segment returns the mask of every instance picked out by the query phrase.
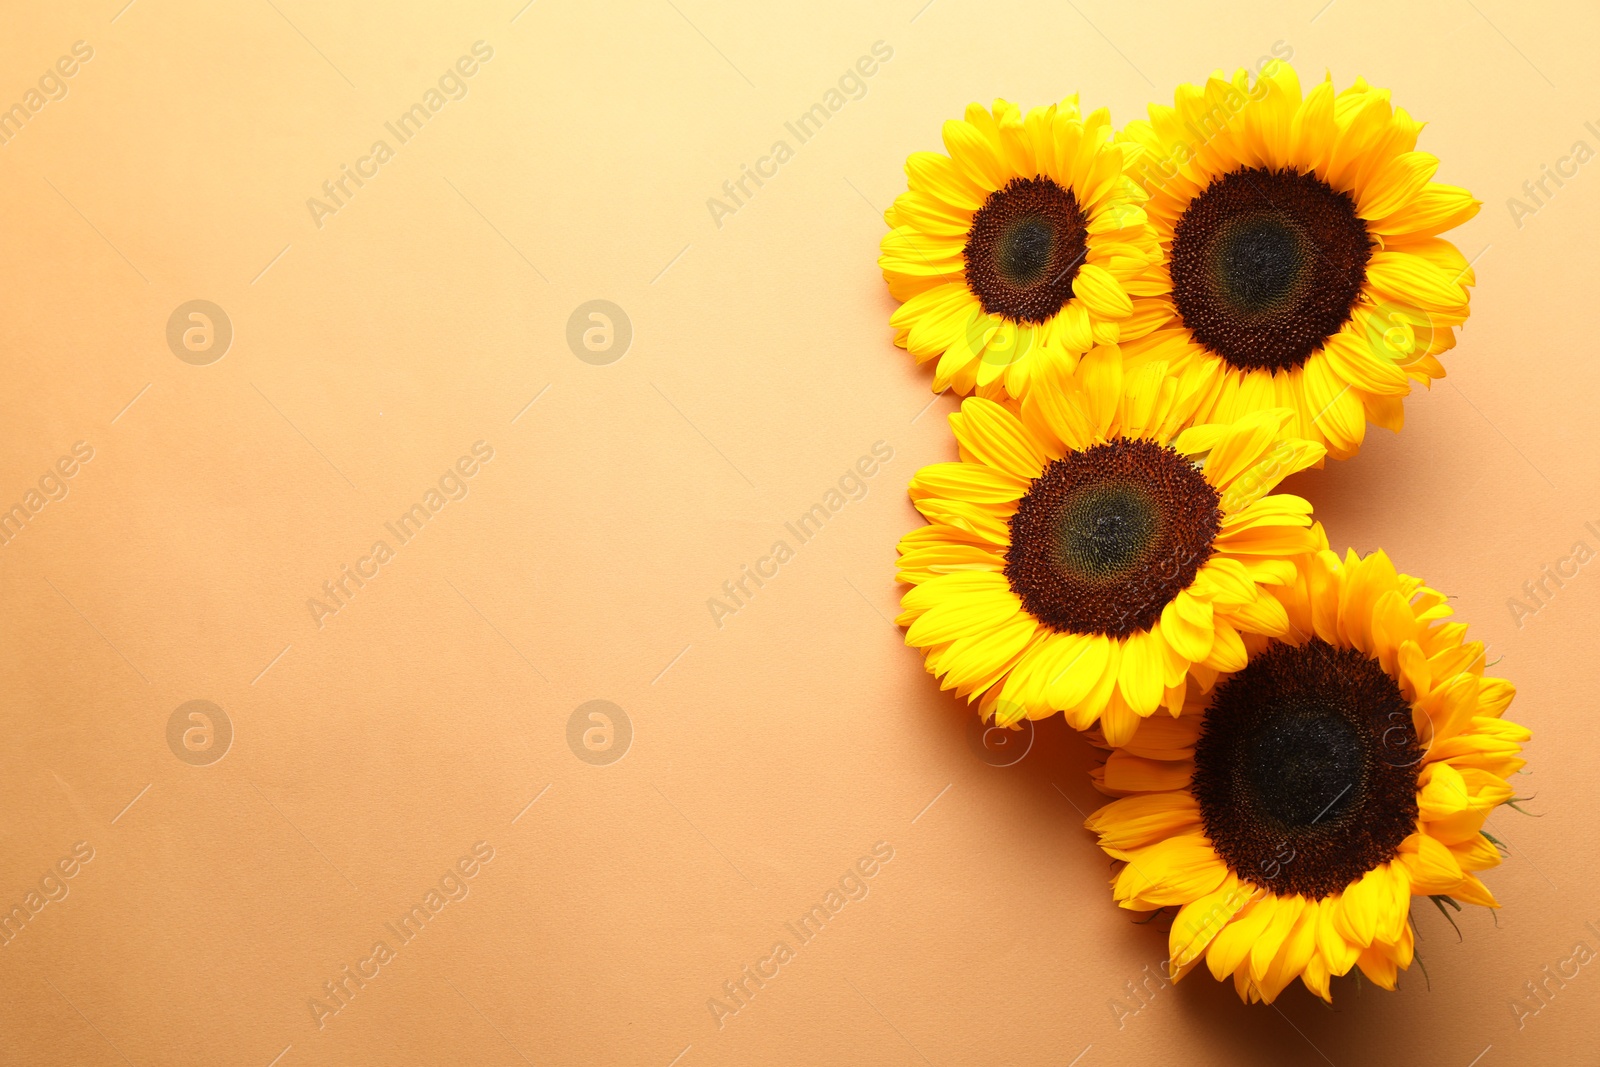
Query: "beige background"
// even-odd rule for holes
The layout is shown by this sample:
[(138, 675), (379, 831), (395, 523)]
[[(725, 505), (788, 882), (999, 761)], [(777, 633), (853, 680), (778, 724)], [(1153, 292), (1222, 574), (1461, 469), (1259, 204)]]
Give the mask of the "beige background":
[[(1594, 7), (1473, 0), (1192, 4), (889, 2), (772, 5), (683, 0), (321, 4), (306, 0), (100, 0), (10, 8), (0, 40), (0, 106), (17, 101), (79, 40), (94, 54), (0, 151), (1, 508), (20, 501), (78, 440), (95, 454), (0, 552), (0, 910), (23, 905), (48, 869), (84, 840), (95, 854), (0, 952), (0, 1061), (10, 1064), (992, 1064), (1594, 1064), (1600, 975), (1592, 963), (1520, 1022), (1512, 1001), (1583, 943), (1600, 951), (1593, 701), (1600, 572), (1591, 564), (1519, 627), (1506, 602), (1581, 539), (1599, 549), (1593, 333), (1600, 164), (1590, 164), (1518, 227), (1505, 202), (1600, 124)], [(1358, 460), (1297, 478), (1339, 544), (1378, 548), (1449, 593), (1522, 691), (1512, 713), (1533, 728), (1531, 811), (1492, 818), (1513, 855), (1487, 879), (1506, 907), (1461, 915), (1462, 940), (1426, 901), (1415, 909), (1423, 960), (1393, 996), (1341, 983), (1331, 1012), (1296, 987), (1275, 1008), (1249, 1007), (1201, 974), (1138, 1005), (1124, 986), (1166, 955), (1162, 923), (1138, 927), (1109, 903), (1106, 862), (1081, 827), (1091, 754), (1052, 720), (1015, 767), (991, 767), (969, 747), (967, 714), (937, 689), (894, 627), (893, 542), (916, 521), (902, 490), (915, 467), (954, 455), (926, 375), (891, 345), (876, 245), (908, 151), (938, 147), (939, 124), (973, 99), (1047, 103), (1076, 88), (1121, 123), (1216, 66), (1252, 65), (1281, 41), (1306, 79), (1366, 75), (1429, 124), (1421, 143), (1486, 206), (1456, 237), (1481, 282), (1447, 380), (1409, 402), (1404, 435), (1376, 431)], [(320, 629), (306, 606), (479, 440), (495, 458)], [(167, 347), (167, 318), (193, 298), (223, 307), (236, 336), (219, 362), (191, 366)], [(568, 316), (592, 298), (625, 308), (634, 339), (619, 362), (583, 363), (565, 341)], [(566, 742), (573, 709), (596, 698), (622, 707), (635, 736), (620, 763), (583, 763)], [(166, 740), (173, 710), (199, 698), (224, 708), (235, 736), (220, 762), (182, 763)], [(880, 840), (895, 856), (809, 945), (784, 930)], [(808, 144), (784, 130), (880, 39), (894, 54)], [(807, 545), (784, 530), (880, 440), (894, 455)], [(495, 854), (409, 945), (386, 930), (479, 841)], [(479, 40), (494, 53), (408, 144), (384, 131)], [(783, 538), (798, 552), (737, 614), (714, 624), (706, 601)], [(782, 137), (795, 156), (719, 228), (705, 202)], [(782, 939), (796, 956), (720, 1029), (706, 1002)], [(305, 202), (383, 137), (396, 153), (319, 228)], [(307, 1003), (382, 938), (396, 954), (320, 1029)]]

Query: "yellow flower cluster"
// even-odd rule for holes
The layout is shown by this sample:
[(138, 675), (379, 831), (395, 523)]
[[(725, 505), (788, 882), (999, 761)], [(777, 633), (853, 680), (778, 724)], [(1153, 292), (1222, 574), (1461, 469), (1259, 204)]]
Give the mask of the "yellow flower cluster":
[(1131, 910), (1172, 909), (1170, 977), (1204, 964), (1248, 1001), (1272, 1001), (1296, 977), (1323, 999), (1352, 967), (1387, 989), (1412, 960), (1411, 897), (1498, 906), (1478, 875), (1501, 858), (1484, 822), (1511, 791), (1528, 731), (1503, 719), (1513, 686), (1484, 674), (1484, 654), (1438, 593), (1394, 568), (1385, 553), (1335, 555), (1307, 500), (1274, 490), (1288, 475), (1357, 453), (1369, 422), (1399, 431), (1412, 384), (1430, 385), (1468, 312), (1471, 266), (1440, 233), (1474, 216), (1479, 205), (1464, 189), (1432, 181), (1439, 159), (1415, 148), (1421, 124), (1364, 80), (1337, 92), (1330, 78), (1305, 91), (1291, 67), (1274, 60), (1259, 73), (1215, 74), (1118, 130), (1103, 109), (1083, 115), (1076, 96), (1027, 111), (1000, 99), (943, 125), (945, 153), (915, 152), (906, 163), (908, 186), (887, 212), (879, 263), (894, 299), (894, 343), (934, 366), (933, 387), (966, 396), (950, 420), (959, 459), (922, 468), (909, 493), (927, 524), (900, 539), (898, 577), (906, 585), (899, 622), (931, 673), (999, 727), (1059, 714), (1107, 752), (1094, 784), (1114, 799), (1086, 822), (1117, 865), (1113, 898)]

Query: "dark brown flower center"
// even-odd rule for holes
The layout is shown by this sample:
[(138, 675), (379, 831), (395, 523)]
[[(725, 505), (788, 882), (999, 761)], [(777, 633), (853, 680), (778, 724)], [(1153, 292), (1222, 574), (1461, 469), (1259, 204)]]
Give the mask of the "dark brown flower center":
[(1300, 366), (1348, 321), (1362, 288), (1372, 247), (1365, 222), (1357, 216), (1355, 202), (1348, 194), (1337, 192), (1315, 175), (1258, 168), (1237, 170), (1215, 181), (1191, 201), (1177, 223), (1170, 256), (1174, 301), (1185, 325), (1197, 341), (1239, 369), (1290, 370)]
[(1052, 461), (1024, 496), (1010, 522), (1011, 536), (1005, 574), (1026, 609), (1038, 620), (1060, 632), (1103, 634), (1120, 637), (1152, 627), (1173, 597), (1191, 584), (1200, 566), (1211, 556), (1221, 517), (1218, 494), (1194, 465), (1169, 447), (1148, 440), (1116, 439)]
[(1337, 648), (1315, 638), (1304, 646), (1275, 645), (1218, 687), (1207, 711), (1195, 752), (1193, 787), (1208, 836), (1224, 862), (1242, 879), (1281, 895), (1299, 894), (1315, 899), (1343, 891), (1349, 884), (1395, 856), (1399, 845), (1414, 831), (1418, 814), (1417, 775), (1424, 753), (1414, 728), (1410, 707), (1394, 679), (1357, 649)]
[(1052, 318), (1073, 295), (1072, 285), (1087, 252), (1087, 221), (1073, 193), (1048, 178), (1015, 178), (1003, 188), (992, 193), (974, 215), (964, 252), (967, 284), (987, 312), (1021, 323), (1042, 323)]

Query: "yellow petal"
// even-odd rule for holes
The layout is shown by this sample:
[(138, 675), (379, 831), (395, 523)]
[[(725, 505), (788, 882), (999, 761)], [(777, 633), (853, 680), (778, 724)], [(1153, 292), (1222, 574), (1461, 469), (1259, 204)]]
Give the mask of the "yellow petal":
[(1273, 958), (1259, 981), (1264, 1002), (1271, 1003), (1294, 978), (1305, 970), (1315, 953), (1316, 934), (1321, 910), (1313, 900), (1304, 903), (1294, 926)]
[[(1177, 597), (1164, 607), (1160, 625), (1164, 637), (1169, 646), (1191, 662), (1201, 662), (1209, 655), (1214, 635), (1211, 623), (1211, 604), (1198, 604), (1186, 591), (1180, 591)], [(1205, 618), (1203, 624), (1191, 621), (1179, 604), (1179, 598), (1187, 598), (1187, 603), (1203, 610)]]
[(1380, 945), (1373, 945), (1363, 950), (1357, 961), (1362, 973), (1376, 985), (1383, 989), (1391, 991), (1395, 989), (1397, 982), (1397, 967), (1393, 960), (1389, 958)]
[(1461, 883), (1452, 891), (1451, 896), (1460, 902), (1474, 904), (1487, 907), (1499, 907), (1498, 902), (1487, 888), (1476, 876), (1469, 874), (1463, 878)]
[(1120, 660), (1121, 643), (1109, 638), (1101, 638), (1106, 652), (1103, 671), (1082, 699), (1073, 708), (1063, 705), (1062, 709), (1070, 725), (1077, 729), (1088, 729), (1107, 705), (1115, 688)]
[[(939, 657), (936, 673), (942, 674), (941, 688), (954, 688), (963, 693), (981, 692), (1004, 676), (1037, 633), (1038, 624), (1024, 612), (993, 628), (951, 642)], [(934, 658), (931, 652), (927, 663), (934, 667)]]
[(946, 148), (970, 183), (986, 191), (996, 190), (1003, 186), (1010, 178), (999, 155), (998, 146), (969, 121), (949, 120), (943, 126), (943, 137)]
[(1099, 843), (1105, 848), (1125, 850), (1143, 847), (1165, 838), (1197, 830), (1201, 826), (1198, 802), (1186, 792), (1159, 792), (1121, 798), (1101, 807), (1085, 821), (1085, 827), (1099, 835)]
[[(1326, 1002), (1331, 1003), (1330, 972), (1326, 961), (1319, 948), (1313, 952), (1308, 960), (1301, 976), (1304, 984), (1308, 990)], [(1310, 911), (1303, 920), (1314, 926), (1320, 925), (1320, 908), (1315, 919), (1310, 919)]]
[(998, 506), (974, 504), (960, 501), (927, 497), (914, 500), (915, 507), (934, 524), (954, 528), (1003, 550), (1009, 543), (1009, 511)]
[(1061, 365), (1053, 366), (1034, 379), (1021, 404), (1021, 419), (1050, 458), (1059, 458), (1067, 451), (1080, 451), (1096, 443), (1098, 428), (1086, 406), (1084, 394), (1068, 374), (1061, 373), (1065, 366), (1065, 360)]
[(1321, 353), (1313, 355), (1301, 370), (1308, 403), (1312, 408), (1311, 426), (1324, 435), (1330, 454), (1337, 459), (1347, 458), (1358, 450), (1364, 438), (1365, 416), (1359, 397), (1352, 392), (1354, 386), (1333, 373), (1330, 361)]
[(986, 200), (987, 192), (969, 179), (951, 157), (931, 152), (915, 152), (908, 157), (905, 168), (911, 190), (923, 192), (958, 209), (971, 212), (981, 207)]
[(1107, 437), (1119, 412), (1123, 386), (1123, 365), (1120, 351), (1114, 346), (1101, 346), (1087, 353), (1080, 362), (1076, 378), (1083, 391), (1085, 409), (1090, 413), (1101, 437)]
[(1135, 902), (1156, 906), (1180, 906), (1215, 889), (1229, 873), (1208, 841), (1203, 836), (1187, 834), (1168, 838), (1149, 847), (1131, 852), (1128, 864), (1118, 875), (1113, 884), (1114, 898), (1121, 902)]
[(977, 546), (953, 543), (946, 545), (904, 550), (897, 564), (897, 580), (910, 584), (919, 584), (939, 575), (967, 571), (999, 571), (1004, 565), (1003, 557)]
[(1057, 707), (1064, 710), (1077, 707), (1100, 682), (1111, 653), (1111, 640), (1101, 635), (1062, 635), (1052, 638), (1052, 657), (1048, 664), (1046, 687), (1047, 699)]
[(1251, 411), (1230, 425), (1207, 456), (1204, 470), (1207, 482), (1220, 490), (1226, 490), (1234, 480), (1269, 454), (1281, 429), (1293, 414), (1289, 410), (1277, 408)]
[(1197, 573), (1196, 588), (1204, 587), (1210, 589), (1213, 603), (1219, 606), (1233, 606), (1251, 603), (1259, 596), (1257, 589), (1248, 572), (1239, 561), (1222, 555), (1216, 555), (1207, 560)]
[(1439, 165), (1438, 158), (1428, 153), (1414, 151), (1398, 154), (1379, 169), (1360, 191), (1356, 212), (1364, 219), (1377, 219), (1387, 217), (1409, 202), (1426, 187)]
[(960, 446), (978, 462), (1030, 481), (1041, 473), (1044, 461), (1043, 452), (1015, 414), (999, 404), (979, 397), (968, 397), (963, 403), (959, 412), (950, 416), (950, 424)]
[(1409, 379), (1397, 363), (1374, 352), (1370, 341), (1367, 337), (1348, 331), (1342, 331), (1329, 340), (1322, 350), (1336, 376), (1366, 392), (1388, 396), (1404, 396), (1410, 391)]
[(1100, 713), (1099, 725), (1106, 744), (1118, 749), (1132, 741), (1142, 720), (1117, 690), (1113, 689)]
[(1461, 307), (1467, 300), (1465, 290), (1451, 274), (1423, 258), (1406, 251), (1380, 251), (1373, 255), (1367, 267), (1368, 280), (1376, 288), (1400, 301), (1409, 303), (1426, 311), (1450, 311)]
[(1143, 723), (1136, 738), (1121, 750), (1159, 760), (1179, 760), (1192, 758), (1194, 745), (1201, 729), (1202, 715), (1187, 715), (1179, 718), (1153, 717)]
[(1162, 648), (1156, 635), (1148, 632), (1135, 632), (1125, 639), (1122, 646), (1119, 669), (1118, 688), (1131, 709), (1141, 717), (1150, 715), (1160, 703), (1163, 687)]
[(1247, 958), (1253, 944), (1276, 914), (1278, 901), (1270, 895), (1262, 895), (1257, 898), (1213, 939), (1206, 955), (1207, 965), (1215, 977), (1220, 980), (1225, 976), (1236, 971)]
[(1172, 443), (1172, 447), (1182, 455), (1197, 455), (1211, 451), (1231, 429), (1229, 423), (1208, 423), (1189, 427), (1181, 432)]
[(1176, 761), (1148, 759), (1132, 755), (1122, 750), (1116, 750), (1107, 757), (1104, 778), (1105, 786), (1120, 793), (1149, 793), (1180, 790), (1188, 786), (1193, 774), (1193, 760)]
[(1432, 763), (1425, 767), (1419, 777), (1420, 789), (1418, 795), (1419, 817), (1428, 822), (1442, 820), (1460, 813), (1472, 806), (1472, 800), (1462, 773), (1449, 763)]
[(977, 503), (1005, 503), (1019, 500), (1026, 492), (1030, 484), (1028, 480), (984, 465), (956, 462), (929, 465), (922, 468), (913, 476), (909, 491), (914, 499), (923, 496), (943, 497)]
[(1501, 856), (1498, 850), (1489, 840), (1479, 833), (1467, 841), (1459, 844), (1448, 846), (1448, 850), (1464, 872), (1485, 870), (1500, 865)]
[[(906, 643), (915, 647), (926, 647), (992, 631), (1007, 623), (1022, 611), (1022, 604), (1009, 589), (993, 588), (938, 600), (911, 623), (906, 635)], [(941, 576), (919, 586), (907, 594), (907, 603), (912, 594), (955, 579), (999, 577), (1004, 583), (1004, 576), (985, 572), (965, 572)]]
[(1269, 595), (1258, 596), (1253, 603), (1227, 609), (1227, 620), (1242, 632), (1285, 638), (1289, 632), (1289, 620), (1285, 609), (1281, 602)]
[(1463, 223), (1476, 215), (1481, 205), (1466, 189), (1437, 183), (1431, 183), (1391, 215), (1368, 223), (1369, 230), (1380, 235), (1434, 236)]
[(1251, 902), (1252, 896), (1259, 891), (1254, 887), (1242, 883), (1231, 872), (1216, 889), (1185, 904), (1174, 919), (1169, 935), (1169, 957), (1172, 968), (1181, 968), (1197, 960), (1239, 911)]
[(1323, 168), (1331, 152), (1336, 133), (1334, 118), (1334, 91), (1330, 80), (1325, 80), (1307, 93), (1291, 122), (1291, 138), (1292, 144), (1290, 162), (1300, 170), (1317, 171)]
[(1338, 930), (1337, 920), (1341, 899), (1338, 895), (1320, 899), (1317, 939), (1318, 952), (1326, 962), (1331, 975), (1338, 976), (1347, 973), (1355, 964), (1360, 952), (1360, 946), (1349, 943)]
[(1380, 866), (1369, 871), (1345, 888), (1339, 899), (1339, 906), (1335, 916), (1335, 927), (1347, 942), (1362, 947), (1370, 945), (1386, 918), (1382, 908), (1388, 897), (1389, 876), (1385, 867)]
[(1458, 885), (1464, 873), (1459, 863), (1449, 848), (1425, 833), (1416, 833), (1409, 836), (1399, 847), (1399, 859), (1408, 869), (1412, 886), (1419, 894), (1447, 894)]
[(973, 368), (988, 337), (997, 327), (992, 317), (983, 312), (975, 300), (971, 309), (971, 320), (959, 330), (948, 335), (948, 346), (938, 360), (932, 385), (934, 393), (953, 387), (959, 392), (970, 392), (975, 374)]
[(1277, 897), (1274, 912), (1269, 922), (1252, 944), (1248, 958), (1249, 972), (1252, 980), (1259, 983), (1264, 979), (1266, 971), (1304, 911), (1306, 901), (1297, 896)]
[(1072, 283), (1074, 295), (1081, 298), (1090, 311), (1102, 317), (1116, 319), (1124, 318), (1131, 314), (1133, 309), (1131, 299), (1114, 276), (1102, 267), (1090, 262), (1082, 263)]
[(1244, 643), (1236, 629), (1230, 623), (1218, 618), (1214, 624), (1215, 639), (1210, 653), (1202, 665), (1219, 671), (1232, 672), (1241, 670), (1247, 665), (1248, 655)]
[(920, 190), (909, 190), (895, 198), (894, 208), (899, 224), (925, 234), (964, 239), (971, 228), (973, 212), (953, 205), (942, 198)]

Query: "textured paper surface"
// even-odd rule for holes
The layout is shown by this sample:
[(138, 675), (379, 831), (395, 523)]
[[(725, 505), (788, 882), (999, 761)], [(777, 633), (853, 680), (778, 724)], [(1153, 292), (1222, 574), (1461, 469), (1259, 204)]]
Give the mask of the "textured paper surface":
[[(1600, 114), (1593, 7), (1457, 0), (1270, 4), (716, 4), (704, 0), (432, 4), (110, 0), (14, 6), (0, 42), (0, 131), (1, 506), (25, 511), (0, 553), (0, 680), (8, 741), (0, 753), (0, 908), (24, 908), (0, 954), (0, 1062), (20, 1064), (708, 1064), (1591, 1063), (1600, 976), (1574, 950), (1600, 951), (1591, 700), (1600, 564), (1575, 562), (1576, 541), (1600, 552), (1592, 324)], [(1477, 267), (1473, 314), (1440, 384), (1408, 401), (1403, 435), (1374, 430), (1359, 459), (1295, 478), (1340, 546), (1379, 547), (1447, 593), (1521, 690), (1511, 715), (1534, 728), (1530, 811), (1492, 816), (1511, 858), (1485, 878), (1506, 907), (1458, 915), (1461, 939), (1426, 901), (1415, 908), (1422, 959), (1394, 996), (1342, 982), (1332, 1012), (1298, 989), (1253, 1009), (1202, 973), (1168, 989), (1145, 979), (1166, 954), (1162, 922), (1138, 927), (1110, 904), (1106, 861), (1082, 828), (1092, 754), (1053, 720), (1012, 767), (970, 745), (968, 713), (937, 688), (895, 628), (894, 540), (918, 521), (903, 493), (913, 469), (954, 455), (928, 376), (891, 344), (876, 248), (909, 151), (938, 148), (939, 125), (974, 99), (1045, 103), (1073, 90), (1123, 123), (1217, 66), (1255, 65), (1278, 48), (1310, 80), (1367, 76), (1428, 125), (1420, 144), (1486, 205), (1454, 238)], [(1536, 603), (1523, 590), (1547, 565), (1570, 574)], [(737, 980), (753, 995), (732, 1015), (707, 1006)], [(832, 903), (843, 906), (806, 942), (790, 926)], [(741, 578), (751, 593), (734, 614), (707, 606)], [(827, 521), (790, 531), (817, 504)], [(827, 121), (790, 130), (818, 104)]]

